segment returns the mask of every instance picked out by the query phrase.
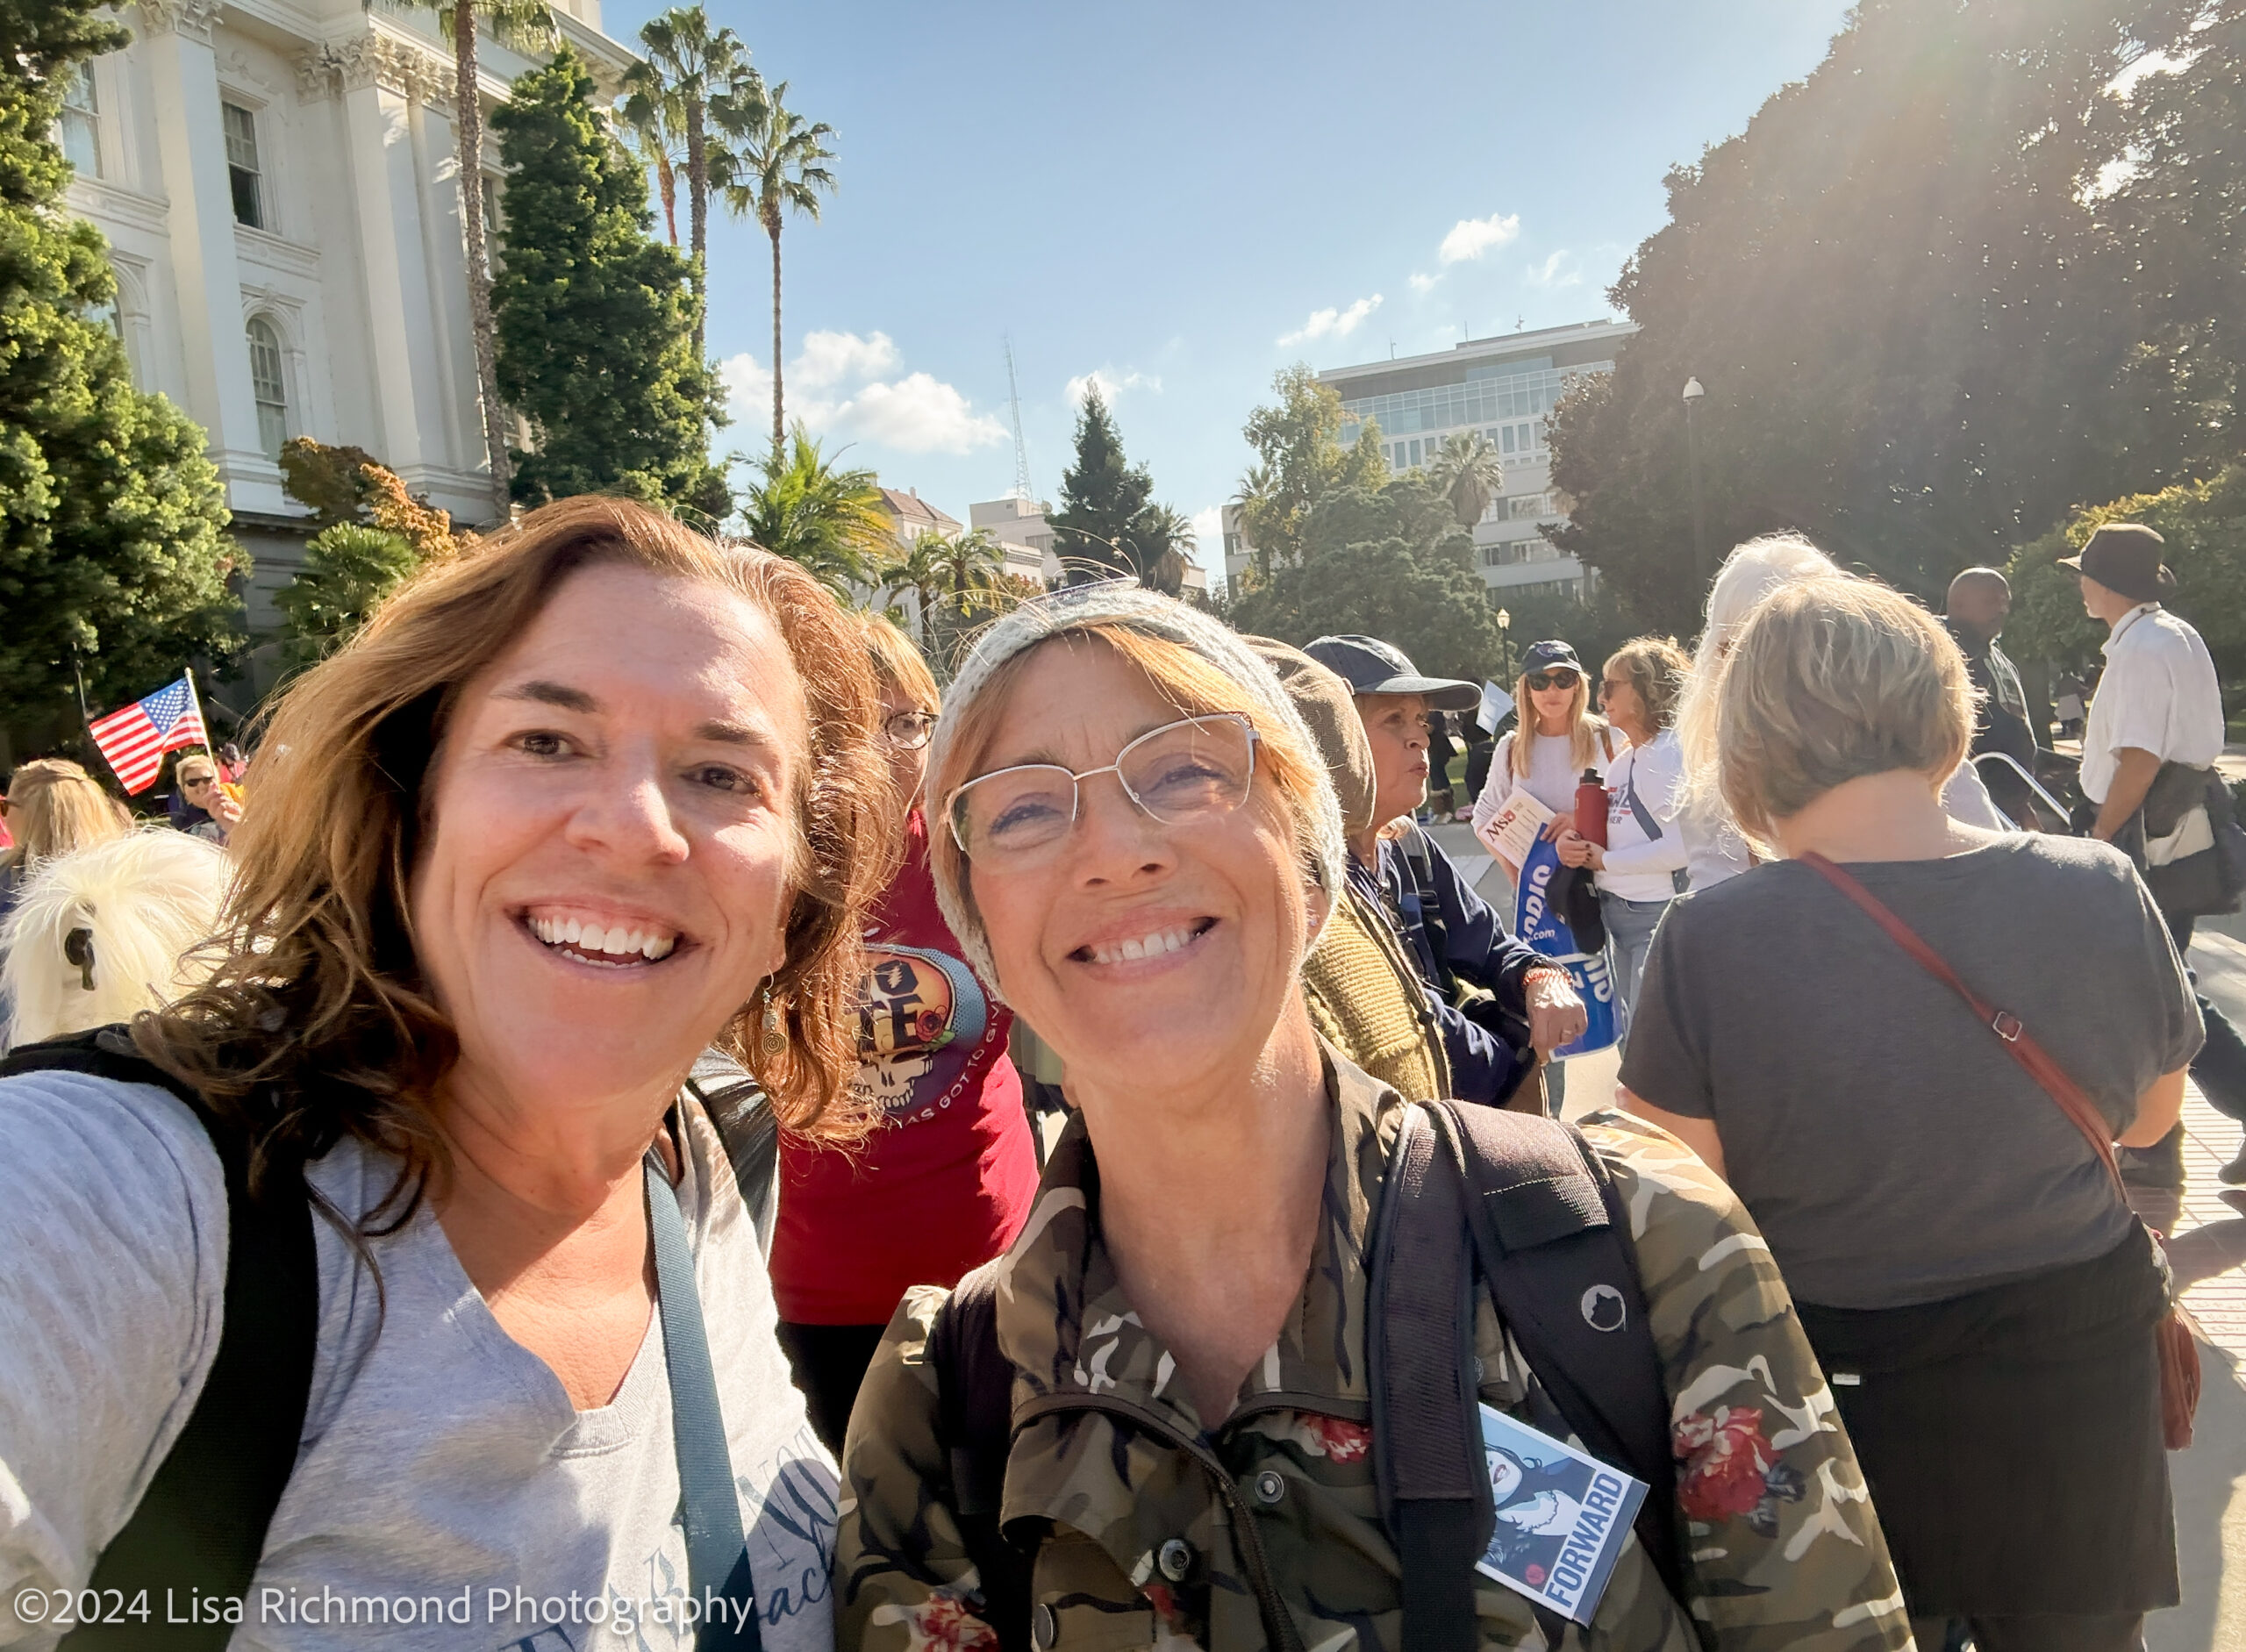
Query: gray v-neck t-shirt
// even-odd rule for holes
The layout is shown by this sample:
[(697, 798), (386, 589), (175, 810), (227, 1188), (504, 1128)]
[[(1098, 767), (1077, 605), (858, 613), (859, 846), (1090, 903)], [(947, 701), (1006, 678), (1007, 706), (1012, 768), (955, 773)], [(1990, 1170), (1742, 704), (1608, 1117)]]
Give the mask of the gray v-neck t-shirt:
[[(659, 1314), (612, 1404), (580, 1412), (546, 1363), (509, 1338), (469, 1280), (426, 1203), (397, 1232), (370, 1241), (387, 1299), (328, 1223), (317, 1221), (320, 1324), (308, 1411), (296, 1467), (271, 1525), (234, 1648), (401, 1647), (462, 1652), (670, 1651), (693, 1643), (669, 1388)], [(190, 1112), (163, 1090), (53, 1072), (0, 1081), (0, 1646), (53, 1646), (58, 1591), (79, 1590), (185, 1423), (216, 1355), (222, 1315), (228, 1212), (218, 1159)], [(828, 1652), (836, 1480), (778, 1350), (764, 1261), (714, 1130), (698, 1109), (687, 1110), (682, 1198), (769, 1652)], [(347, 1141), (311, 1167), (311, 1183), (348, 1216), (370, 1209), (390, 1188), (391, 1165)]]
[[(1662, 1110), (1717, 1124), (1730, 1183), (1750, 1211), (1799, 1300), (1842, 1308), (1886, 1308), (1935, 1301), (2097, 1257), (2123, 1240), (2130, 1219), (2104, 1168), (2072, 1123), (1957, 998), (1808, 865), (1778, 861), (1671, 903), (1654, 939), (1620, 1068), (1622, 1085)], [(1853, 864), (1845, 869), (1921, 936), (1984, 1000), (2016, 1014), (2119, 1133), (2134, 1120), (2138, 1098), (2157, 1077), (2186, 1066), (2204, 1037), (2200, 1016), (2164, 924), (2126, 856), (2095, 841), (2017, 833), (1946, 860)]]

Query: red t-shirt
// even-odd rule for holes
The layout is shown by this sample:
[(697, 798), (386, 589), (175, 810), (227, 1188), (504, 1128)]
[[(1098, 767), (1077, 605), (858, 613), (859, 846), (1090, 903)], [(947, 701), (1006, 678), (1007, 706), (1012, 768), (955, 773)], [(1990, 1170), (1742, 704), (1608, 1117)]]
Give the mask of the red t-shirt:
[(917, 809), (909, 819), (905, 863), (876, 912), (867, 937), (869, 972), (861, 1008), (861, 1065), (853, 1086), (876, 1098), (886, 1119), (855, 1157), (783, 1136), (780, 1191), (770, 1269), (779, 1318), (792, 1324), (885, 1325), (909, 1286), (952, 1284), (1009, 1246), (1026, 1219), (1040, 1178), (1018, 1073), (1005, 1054), (1012, 1018), (964, 964), (937, 905), (929, 864), (926, 820)]

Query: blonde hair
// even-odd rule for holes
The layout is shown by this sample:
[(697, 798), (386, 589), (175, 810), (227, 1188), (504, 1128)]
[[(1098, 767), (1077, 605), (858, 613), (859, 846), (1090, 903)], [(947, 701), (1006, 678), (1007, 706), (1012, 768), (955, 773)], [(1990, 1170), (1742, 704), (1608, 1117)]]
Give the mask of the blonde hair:
[[(1569, 710), (1570, 769), (1576, 774), (1603, 763), (1606, 755), (1599, 739), (1608, 725), (1590, 709), (1590, 689), (1587, 676), (1578, 668), (1571, 667), (1577, 679), (1571, 692)], [(1517, 710), (1514, 733), (1509, 753), (1508, 766), (1515, 776), (1524, 780), (1530, 775), (1534, 738), (1540, 733), (1537, 717), (1526, 670), (1516, 680), (1514, 697)]]
[(131, 828), (132, 816), (80, 764), (65, 759), (46, 758), (25, 762), (14, 771), (8, 790), (7, 823), (16, 845), (0, 856), (0, 867), (21, 866), (27, 871), (44, 861), (121, 836)]
[(215, 759), (204, 753), (184, 753), (175, 761), (173, 772), (175, 783), (182, 786), (186, 783), (188, 771), (192, 768), (209, 770), (214, 780), (222, 777), (222, 771)]
[(1143, 673), (1155, 692), (1184, 717), (1229, 713), (1247, 717), (1257, 732), (1256, 780), (1269, 779), (1278, 793), (1305, 869), (1305, 889), (1321, 883), (1317, 851), (1319, 813), (1332, 788), (1323, 761), (1261, 710), (1255, 697), (1217, 664), (1181, 643), (1141, 631), (1122, 619), (1091, 619), (1012, 654), (981, 680), (965, 704), (951, 713), (940, 772), (931, 775), (928, 795), (945, 811), (944, 823), (931, 822), (932, 869), (939, 885), (955, 890), (962, 910), (977, 930), (982, 927), (964, 855), (948, 825), (949, 798), (981, 762), (1019, 677), (1033, 658), (1055, 645), (1072, 646), (1083, 640), (1103, 645)]
[[(1739, 630), (1760, 600), (1794, 580), (1838, 574), (1838, 567), (1805, 536), (1791, 531), (1759, 536), (1737, 545), (1727, 557), (1708, 593), (1704, 626), (1675, 719), (1687, 771), (1713, 776), (1716, 752), (1716, 688), (1721, 663)], [(1711, 791), (1697, 799), (1698, 807), (1721, 818), (1720, 798)]]
[(1722, 797), (1744, 831), (1767, 845), (1775, 822), (1792, 816), (1836, 786), (1860, 777), (1904, 769), (1944, 781), (1965, 755), (1974, 723), (1974, 695), (1962, 654), (1942, 625), (1906, 597), (1868, 580), (1838, 573), (1792, 583), (1762, 600), (1739, 631), (1722, 666), (1718, 691), (1718, 775)]
[(1692, 662), (1672, 638), (1648, 634), (1625, 642), (1605, 662), (1602, 673), (1623, 676), (1641, 701), (1652, 728), (1667, 729), (1674, 721), (1682, 693), (1692, 669)]
[(879, 690), (895, 692), (911, 702), (914, 709), (931, 714), (938, 712), (941, 697), (936, 680), (918, 647), (903, 631), (883, 616), (862, 615), (866, 651)]
[[(0, 995), (10, 1007), (0, 1049), (121, 1021), (160, 1006), (207, 979), (218, 959), (202, 948), (217, 926), (230, 863), (225, 850), (204, 839), (155, 825), (44, 861), (29, 876), (0, 935)], [(72, 960), (72, 936), (82, 935), (80, 961)]]
[(783, 965), (769, 983), (785, 1033), (775, 1052), (747, 1033), (763, 1004), (745, 1004), (714, 1041), (755, 1072), (788, 1130), (848, 1138), (865, 1128), (847, 1084), (856, 1066), (857, 1001), (864, 916), (894, 870), (897, 798), (875, 735), (877, 702), (860, 628), (798, 565), (749, 547), (720, 545), (654, 511), (622, 499), (581, 496), (531, 511), (516, 526), (409, 581), (347, 646), (291, 683), (273, 714), (249, 778), (260, 801), (231, 837), (238, 873), (225, 919), (225, 955), (210, 983), (134, 1027), (141, 1049), (250, 1128), (261, 1157), (303, 1162), (351, 1135), (401, 1161), (394, 1199), (416, 1198), (443, 1155), (428, 1116), (433, 1092), (457, 1055), (454, 1033), (430, 996), (416, 957), (408, 883), (430, 819), (426, 774), (465, 685), (515, 643), (569, 576), (590, 567), (620, 566), (724, 588), (769, 616), (789, 650), (805, 698), (807, 760), (799, 766)]

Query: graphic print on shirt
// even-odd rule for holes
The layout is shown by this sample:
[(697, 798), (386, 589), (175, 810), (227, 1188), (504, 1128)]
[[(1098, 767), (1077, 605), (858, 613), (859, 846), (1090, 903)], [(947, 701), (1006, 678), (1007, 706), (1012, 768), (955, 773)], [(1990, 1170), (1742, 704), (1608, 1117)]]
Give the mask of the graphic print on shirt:
[(870, 967), (860, 1000), (860, 1067), (852, 1084), (859, 1099), (875, 1102), (891, 1123), (903, 1124), (932, 1118), (958, 1098), (969, 1060), (992, 1028), (989, 1001), (966, 963), (938, 950), (869, 942)]

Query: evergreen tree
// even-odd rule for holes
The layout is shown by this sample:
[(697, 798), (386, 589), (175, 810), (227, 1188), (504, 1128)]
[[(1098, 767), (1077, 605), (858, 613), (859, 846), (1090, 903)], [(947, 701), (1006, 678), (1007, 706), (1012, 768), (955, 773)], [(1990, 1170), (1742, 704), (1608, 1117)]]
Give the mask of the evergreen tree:
[(1048, 519), (1056, 534), (1055, 548), (1071, 583), (1142, 572), (1131, 554), (1132, 526), (1151, 501), (1152, 482), (1145, 468), (1130, 466), (1124, 454), (1121, 439), (1096, 382), (1087, 386), (1077, 425), (1075, 463), (1064, 471), (1061, 489), (1063, 508)]
[(92, 225), (72, 218), (62, 197), (71, 171), (53, 139), (66, 79), (87, 58), (122, 46), (128, 37), (90, 0), (0, 0), (0, 702), (11, 721), (32, 729), (75, 723), (73, 657), (83, 669), (88, 694), (100, 711), (169, 681), (191, 657), (223, 655), (239, 645), (240, 605), (228, 582), (247, 561), (224, 534), (229, 518), (203, 429), (162, 397), (135, 391), (119, 338), (103, 318), (116, 293), (104, 242)]
[(514, 497), (529, 504), (586, 492), (612, 492), (720, 518), (730, 509), (730, 494), (707, 452), (707, 425), (720, 418), (720, 388), (692, 347), (696, 311), (685, 259), (653, 237), (646, 176), (605, 130), (593, 104), (595, 84), (583, 58), (565, 45), (547, 68), (522, 75), (492, 119), (509, 171), (504, 268), (495, 283), (500, 390), (537, 433), (533, 450), (515, 453)]

